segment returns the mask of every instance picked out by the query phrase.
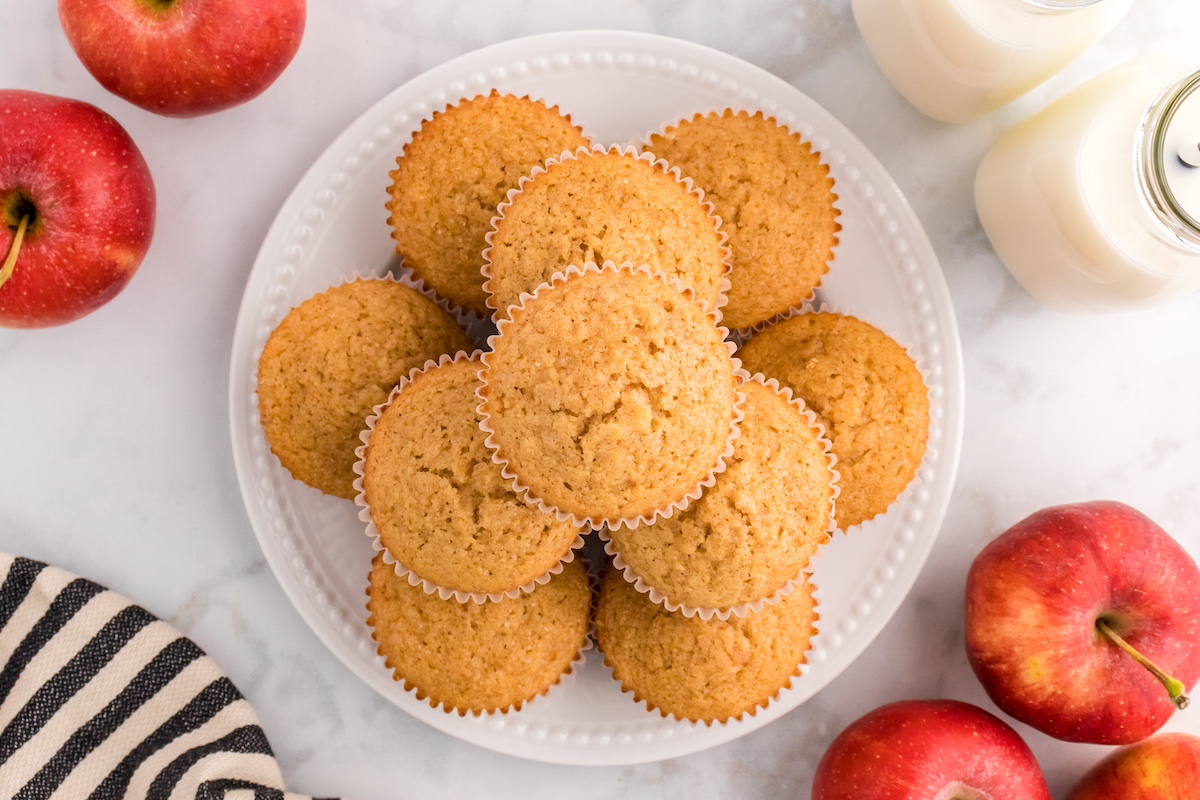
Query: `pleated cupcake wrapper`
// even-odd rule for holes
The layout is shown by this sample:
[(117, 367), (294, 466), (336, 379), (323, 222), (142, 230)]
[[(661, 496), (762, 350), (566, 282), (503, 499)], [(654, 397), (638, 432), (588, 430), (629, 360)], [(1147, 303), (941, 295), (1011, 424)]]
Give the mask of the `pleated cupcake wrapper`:
[(537, 578), (522, 585), (502, 592), (478, 593), (444, 587), (423, 577), (405, 565), (388, 550), (373, 519), (364, 486), (366, 452), (375, 426), (382, 414), (402, 393), (405, 387), (428, 370), (462, 361), (478, 361), (481, 350), (470, 354), (460, 351), (453, 356), (444, 354), (437, 360), (428, 360), (420, 367), (414, 368), (394, 387), (386, 401), (374, 407), (373, 412), (366, 420), (366, 428), (359, 434), (363, 444), (354, 450), (358, 458), (353, 468), (356, 475), (353, 485), (357, 492), (354, 502), (360, 509), (357, 517), (365, 523), (365, 532), (370, 539), (375, 552), (381, 553), (384, 562), (393, 566), (396, 575), (404, 579), (412, 586), (421, 588), (426, 594), (436, 594), (443, 600), (453, 599), (461, 603), (473, 602), (479, 604), (517, 598), (522, 594), (532, 592), (535, 588), (548, 582), (571, 562), (584, 544), (584, 531), (579, 534), (559, 562)]
[[(682, 717), (652, 704), (624, 682), (618, 679), (622, 693), (631, 695), (634, 702), (644, 707), (647, 713), (657, 712), (659, 716), (692, 727), (703, 725), (708, 728), (716, 727), (720, 728), (741, 723), (744, 719), (755, 717), (760, 710), (767, 710), (786, 692), (791, 690), (796, 680), (804, 677), (810, 669), (812, 658), (823, 638), (821, 628), (820, 604), (818, 599), (819, 587), (810, 580), (813, 592), (814, 606), (812, 622), (813, 632), (808, 641), (808, 645), (804, 653), (804, 661), (797, 665), (785, 684), (776, 689), (769, 697), (737, 715), (723, 720), (713, 719), (693, 719)], [(615, 670), (615, 666), (604, 653), (602, 648), (597, 647), (598, 651), (603, 657), (603, 664), (611, 670)], [(822, 556), (820, 547), (814, 558)], [(718, 620), (718, 622), (728, 622), (728, 620)]]
[[(652, 131), (634, 140), (634, 145), (640, 152), (653, 154), (651, 143), (653, 135), (665, 136), (668, 131), (684, 123), (712, 115), (722, 116), (727, 112), (749, 116), (760, 113), (767, 119), (775, 122), (777, 126), (800, 138), (801, 142), (808, 143), (813, 153), (818, 156), (818, 162), (829, 169), (830, 179), (834, 181), (832, 193), (834, 197), (833, 207), (836, 213), (835, 220), (842, 215), (841, 200), (836, 190), (837, 182), (833, 175), (833, 167), (825, 158), (824, 152), (817, 149), (812, 141), (777, 118), (758, 108), (726, 106), (722, 107), (710, 106), (707, 110), (679, 116), (672, 122), (663, 124), (657, 131)], [(753, 325), (731, 330), (731, 337), (740, 342), (742, 338), (816, 301), (816, 291), (820, 286), (820, 280), (807, 297), (800, 304)], [(827, 270), (832, 267), (840, 240), (841, 223), (838, 221), (830, 256), (826, 264)]]
[[(805, 305), (782, 314), (769, 324), (778, 324), (796, 316), (807, 314), (824, 313), (853, 317), (874, 327), (900, 346), (915, 365), (929, 399), (929, 408), (932, 415), (933, 401), (929, 394), (929, 372), (918, 357), (914, 355), (911, 344), (907, 344), (906, 339), (898, 336), (895, 331), (883, 328), (857, 315), (844, 311), (840, 307), (822, 303), (818, 306), (807, 303)], [(927, 429), (926, 447), (921, 460), (913, 477), (903, 491), (889, 504), (885, 510), (855, 526), (845, 529), (838, 525), (837, 529), (844, 533), (854, 529), (864, 527), (886, 515), (894, 507), (913, 493), (923, 481), (921, 474), (930, 457), (936, 450), (929, 441), (929, 436), (932, 431), (932, 416)], [(748, 342), (753, 336), (749, 335), (740, 341), (742, 345)], [(764, 330), (769, 326), (764, 324), (757, 332)]]
[[(405, 692), (418, 701), (425, 702), (432, 708), (463, 717), (468, 716), (493, 718), (503, 715), (519, 713), (550, 694), (568, 690), (570, 684), (577, 681), (580, 669), (585, 662), (588, 652), (594, 649), (596, 638), (596, 610), (598, 599), (598, 579), (589, 566), (586, 558), (580, 557), (586, 572), (590, 596), (588, 627), (583, 644), (568, 666), (554, 681), (533, 697), (501, 708), (485, 710), (461, 709), (444, 701), (436, 701), (430, 696), (422, 697), (420, 689), (402, 675), (398, 679)], [(396, 670), (388, 665), (375, 634), (375, 627), (368, 626), (371, 631), (372, 641), (376, 642), (376, 655), (385, 669), (396, 679)], [(367, 609), (368, 619), (372, 613)]]
[[(621, 571), (623, 577), (639, 591), (647, 595), (649, 599), (670, 611), (707, 620), (715, 618), (725, 622), (732, 617), (741, 618), (761, 611), (764, 607), (777, 604), (813, 573), (807, 563), (800, 572), (769, 596), (726, 608), (695, 606), (675, 602), (658, 587), (645, 580), (620, 554), (607, 528), (599, 528), (598, 535), (603, 540), (605, 553), (611, 557), (613, 567)], [(830, 470), (831, 506), (824, 543), (837, 530), (836, 515), (836, 499), (840, 493), (839, 472), (834, 468), (838, 461), (824, 427), (817, 421), (815, 413), (787, 387), (781, 387), (776, 379), (756, 373), (749, 379), (770, 389), (799, 411), (816, 434)]]
[[(445, 303), (447, 308), (459, 321), (478, 346), (491, 335), (493, 324), (490, 316), (468, 310), (442, 296), (411, 273), (411, 268), (405, 266), (406, 275), (423, 286), (426, 292), (441, 305)], [(552, 103), (545, 97), (531, 93), (516, 94), (492, 89), (488, 96), (492, 94), (530, 100), (543, 104), (549, 111), (557, 113), (571, 123), (573, 128), (586, 138), (591, 139), (580, 125), (574, 124), (569, 114), (562, 111), (557, 103)], [(433, 111), (427, 116), (422, 118), (420, 125), (405, 144), (397, 161), (407, 155), (409, 147), (428, 123), (466, 101), (486, 96), (482, 93), (469, 97), (461, 97), (455, 101)], [(384, 208), (392, 214), (390, 192), (389, 199)], [(395, 179), (389, 171), (389, 178)]]
[[(642, 515), (613, 519), (582, 516), (560, 509), (535, 494), (512, 469), (495, 442), (490, 416), (484, 409), (487, 399), (484, 393), (487, 385), (484, 379), (494, 340), (504, 334), (504, 329), (512, 323), (513, 313), (524, 311), (528, 302), (535, 299), (542, 293), (576, 276), (604, 270), (639, 272), (665, 282), (689, 299), (695, 301), (693, 290), (683, 286), (677, 278), (669, 278), (660, 271), (651, 272), (647, 266), (635, 266), (628, 262), (619, 265), (607, 260), (602, 266), (589, 261), (582, 266), (571, 265), (561, 272), (556, 273), (532, 292), (521, 292), (518, 303), (507, 308), (507, 319), (498, 320), (498, 333), (488, 340), (488, 350), (482, 353), (481, 359), (485, 367), (480, 373), (481, 385), (476, 394), (480, 401), (477, 410), (481, 419), (480, 428), (488, 434), (485, 444), (492, 451), (494, 463), (500, 465), (503, 477), (512, 482), (512, 490), (528, 502), (561, 521), (570, 521), (578, 527), (596, 530), (602, 526), (634, 528), (653, 523), (656, 519), (669, 517), (685, 508), (715, 482), (717, 475), (724, 471), (727, 459), (732, 455), (734, 442), (740, 434), (739, 426), (744, 416), (745, 394), (735, 389), (734, 413), (725, 447), (707, 477), (677, 501)], [(713, 322), (729, 353), (732, 363), (735, 385), (739, 387), (750, 377), (734, 354), (737, 346), (728, 340), (728, 330), (719, 325), (718, 312), (706, 309), (705, 314)]]
[(517, 187), (508, 191), (506, 198), (497, 208), (497, 213), (491, 222), (491, 228), (485, 236), (486, 246), (482, 253), (484, 262), (482, 270), (485, 280), (483, 287), (488, 294), (488, 305), (494, 309), (493, 319), (497, 318), (500, 309), (493, 305), (494, 297), (490, 292), (493, 241), (499, 225), (516, 196), (522, 192), (527, 184), (559, 164), (571, 160), (609, 154), (627, 157), (646, 162), (674, 178), (690, 194), (695, 196), (710, 218), (718, 237), (722, 267), (717, 298), (713, 308), (708, 308), (708, 303), (691, 294), (710, 314), (714, 314), (718, 325), (721, 319), (720, 308), (726, 305), (732, 267), (732, 252), (728, 245), (728, 237), (712, 203), (706, 200), (704, 191), (689, 178), (683, 175), (678, 168), (672, 167), (664, 160), (648, 153), (641, 153), (635, 147), (615, 145), (606, 147), (595, 143), (591, 148), (581, 147), (573, 151), (565, 151), (558, 156), (548, 159), (544, 165), (534, 167), (530, 174), (521, 178)]

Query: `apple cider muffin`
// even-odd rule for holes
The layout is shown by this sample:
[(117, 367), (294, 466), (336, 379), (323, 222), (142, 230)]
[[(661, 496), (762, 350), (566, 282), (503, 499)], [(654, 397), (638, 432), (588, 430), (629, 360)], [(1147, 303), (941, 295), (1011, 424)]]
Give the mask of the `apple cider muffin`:
[(513, 492), (485, 446), (476, 411), (479, 357), (460, 353), (454, 361), (444, 358), (402, 384), (374, 424), (362, 457), (363, 493), (359, 500), (365, 504), (382, 546), (406, 569), (434, 586), (482, 601), (484, 594), (497, 601), (505, 592), (514, 597), (518, 589), (532, 590), (535, 579), (544, 582), (576, 544), (582, 544), (580, 529), (528, 505)]
[(470, 339), (451, 315), (413, 288), (388, 279), (358, 279), (318, 294), (292, 309), (272, 332), (265, 345), (258, 364), (257, 399), (264, 435), (272, 451), (293, 477), (330, 495), (350, 499), (356, 496), (354, 467), (366, 418), (410, 370), (444, 354), (473, 348)]
[(699, 114), (650, 137), (646, 149), (676, 167), (703, 189), (726, 231), (733, 265), (723, 321), (731, 330), (745, 330), (810, 301), (832, 259), (840, 228), (833, 178), (809, 143), (760, 112), (752, 114), (727, 110), (722, 113)]
[(812, 415), (774, 384), (757, 375), (742, 386), (746, 398), (739, 436), (715, 484), (685, 510), (635, 530), (620, 529), (604, 532), (610, 541), (608, 549), (625, 569), (625, 577), (669, 608), (710, 615), (714, 611), (727, 618), (731, 609), (744, 612), (748, 604), (772, 598), (800, 579), (816, 549), (828, 539), (833, 526), (836, 479), (828, 444)]
[(645, 270), (610, 264), (571, 269), (512, 309), (512, 319), (499, 321), (499, 334), (489, 339), (493, 351), (483, 354), (479, 411), (489, 435), (488, 444), (518, 491), (541, 506), (592, 524), (636, 524), (687, 505), (724, 465), (739, 414), (741, 373), (724, 340), (725, 331), (689, 295)]
[(586, 571), (580, 561), (573, 561), (547, 583), (526, 594), (492, 603), (462, 603), (423, 591), (395, 573), (379, 554), (375, 556), (370, 573), (367, 608), (372, 636), (394, 679), (434, 707), (461, 715), (520, 709), (523, 704), (546, 692), (570, 672), (588, 644), (592, 596)]
[(622, 688), (660, 714), (694, 722), (719, 723), (753, 714), (770, 702), (800, 674), (800, 667), (805, 663), (818, 616), (810, 582), (806, 580), (777, 604), (765, 606), (761, 611), (727, 620), (701, 618), (667, 610), (634, 588), (612, 569), (603, 578), (596, 614), (597, 645)]
[(488, 314), (481, 270), (485, 238), (498, 205), (527, 173), (550, 158), (589, 144), (589, 140), (557, 107), (549, 108), (539, 100), (493, 92), (489, 95), (465, 99), (426, 120), (398, 157), (387, 207), (397, 250), (414, 275), (454, 304), (484, 316)]
[(840, 476), (836, 518), (840, 529), (846, 530), (883, 513), (916, 476), (926, 449), (930, 423), (928, 392), (918, 368), (905, 349), (881, 331), (855, 317), (829, 312), (801, 314), (771, 325), (751, 337), (738, 352), (747, 368), (777, 379), (781, 385), (791, 388), (816, 414), (831, 441)]
[(609, 150), (584, 150), (550, 161), (543, 170), (537, 170), (500, 209), (485, 257), (487, 304), (502, 316), (524, 291), (529, 293), (571, 264), (615, 262), (649, 266), (650, 272), (660, 272), (694, 291), (696, 298), (712, 311), (723, 303), (730, 257), (710, 205), (662, 161), (613, 148)]

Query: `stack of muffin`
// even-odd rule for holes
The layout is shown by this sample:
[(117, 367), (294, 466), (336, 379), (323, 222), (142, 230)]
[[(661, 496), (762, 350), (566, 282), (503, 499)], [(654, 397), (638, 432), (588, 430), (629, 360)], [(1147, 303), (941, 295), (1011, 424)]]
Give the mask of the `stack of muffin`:
[[(810, 307), (841, 230), (829, 171), (806, 141), (760, 113), (701, 113), (649, 137), (644, 150), (595, 147), (566, 116), (536, 100), (495, 93), (458, 102), (425, 122), (398, 159), (388, 204), (393, 235), (411, 277), (358, 279), (330, 289), (292, 310), (267, 341), (259, 364), (259, 407), (267, 441), (292, 476), (324, 492), (355, 499), (378, 552), (369, 571), (368, 622), (393, 677), (436, 707), (461, 714), (517, 710), (571, 673), (594, 638), (614, 676), (635, 700), (674, 718), (714, 723), (754, 714), (799, 675), (818, 621), (810, 561), (830, 535), (881, 515), (915, 476), (925, 450), (929, 419), (927, 392), (914, 362), (892, 338), (853, 317)], [(590, 535), (602, 539), (607, 557), (589, 575), (576, 555)], [(496, 331), (476, 350), (461, 326), (473, 315), (492, 319)]]

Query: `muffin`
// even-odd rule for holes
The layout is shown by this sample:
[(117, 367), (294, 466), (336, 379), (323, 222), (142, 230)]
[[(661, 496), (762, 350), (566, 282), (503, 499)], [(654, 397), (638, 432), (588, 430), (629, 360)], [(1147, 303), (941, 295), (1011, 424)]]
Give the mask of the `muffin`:
[(765, 328), (746, 342), (738, 353), (748, 369), (773, 377), (800, 397), (816, 414), (832, 444), (840, 477), (836, 519), (843, 531), (883, 513), (915, 477), (925, 454), (930, 424), (928, 392), (918, 368), (904, 348), (878, 329), (851, 316), (825, 312), (798, 315)]
[(615, 148), (605, 151), (584, 149), (551, 161), (541, 170), (536, 170), (500, 208), (485, 256), (487, 306), (502, 313), (518, 302), (521, 292), (530, 292), (572, 263), (630, 262), (679, 280), (711, 311), (723, 303), (730, 257), (710, 206), (702, 201), (702, 196), (662, 162)]
[(799, 579), (817, 548), (828, 540), (833, 524), (836, 473), (832, 469), (828, 442), (800, 403), (789, 402), (790, 392), (780, 392), (774, 381), (768, 386), (760, 374), (742, 386), (745, 396), (744, 413), (730, 458), (712, 486), (686, 510), (636, 530), (622, 529), (607, 532), (609, 553), (618, 556), (626, 578), (670, 609), (710, 616), (713, 611), (728, 619), (731, 609), (745, 613), (751, 603), (775, 598)]
[(686, 294), (645, 270), (610, 264), (571, 269), (512, 309), (512, 318), (499, 322), (499, 333), (488, 340), (493, 350), (483, 355), (479, 412), (490, 435), (487, 442), (518, 492), (525, 492), (528, 500), (587, 524), (634, 525), (688, 504), (724, 465), (739, 413), (741, 376), (720, 327)]
[(493, 603), (463, 603), (429, 594), (400, 577), (376, 554), (370, 572), (367, 607), (372, 636), (394, 679), (433, 707), (460, 714), (514, 710), (547, 691), (569, 673), (587, 645), (590, 622), (591, 592), (584, 567), (577, 560), (531, 593)]
[(494, 89), (490, 95), (465, 99), (426, 120), (407, 145), (390, 175), (393, 182), (387, 207), (397, 250), (415, 276), (458, 306), (485, 316), (489, 313), (482, 287), (482, 251), (498, 204), (534, 166), (542, 165), (547, 159), (590, 143), (568, 117), (532, 98), (498, 94)]
[(394, 385), (412, 369), (444, 354), (473, 348), (469, 338), (451, 315), (415, 289), (389, 279), (358, 279), (311, 297), (290, 311), (270, 335), (259, 360), (257, 379), (258, 406), (264, 433), (271, 450), (293, 477), (328, 494), (348, 499), (355, 497), (353, 468), (365, 420), (375, 406), (385, 401)]
[(723, 321), (730, 329), (745, 330), (809, 301), (829, 266), (840, 228), (832, 177), (810, 144), (763, 114), (727, 111), (693, 117), (650, 137), (647, 149), (677, 168), (702, 188), (721, 220), (732, 253), (733, 267)]
[(759, 612), (723, 621), (667, 611), (611, 570), (604, 576), (596, 614), (597, 645), (622, 688), (663, 716), (703, 723), (723, 722), (753, 714), (766, 705), (797, 676), (806, 659), (818, 617), (810, 583), (806, 580), (777, 604), (766, 606)]
[(512, 492), (486, 447), (476, 411), (479, 359), (462, 353), (453, 361), (443, 357), (441, 365), (430, 364), (399, 387), (374, 424), (362, 457), (363, 495), (358, 499), (367, 506), (372, 526), (382, 546), (405, 568), (435, 587), (457, 593), (458, 599), (499, 599), (505, 592), (514, 597), (519, 589), (531, 590), (536, 579), (549, 580), (549, 575), (582, 539), (579, 529), (529, 505)]

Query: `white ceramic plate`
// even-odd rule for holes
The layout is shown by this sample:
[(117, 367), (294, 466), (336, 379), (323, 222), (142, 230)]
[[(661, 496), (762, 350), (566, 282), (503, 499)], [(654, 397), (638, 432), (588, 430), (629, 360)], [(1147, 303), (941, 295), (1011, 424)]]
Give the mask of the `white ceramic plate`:
[[(926, 559), (946, 511), (956, 471), (962, 431), (963, 375), (959, 340), (949, 295), (935, 255), (919, 223), (891, 178), (859, 141), (823, 109), (787, 83), (739, 59), (697, 45), (657, 36), (616, 32), (571, 32), (515, 40), (473, 52), (431, 70), (392, 92), (347, 128), (307, 172), (280, 210), (251, 271), (237, 323), (231, 362), (230, 411), (235, 462), (247, 512), (269, 564), (296, 608), (323, 642), (361, 679), (408, 713), (449, 734), (497, 751), (543, 761), (572, 764), (630, 764), (679, 756), (734, 739), (793, 710), (838, 675), (864, 650), (896, 611)], [(623, 694), (593, 649), (575, 678), (514, 714), (463, 718), (434, 709), (397, 685), (384, 668), (365, 625), (364, 592), (372, 549), (353, 503), (326, 497), (292, 480), (269, 452), (260, 427), (255, 398), (257, 360), (271, 330), (290, 308), (348, 275), (381, 270), (395, 261), (385, 205), (393, 162), (422, 120), (446, 104), (493, 89), (537, 96), (558, 105), (598, 143), (628, 143), (687, 114), (715, 107), (762, 109), (812, 141), (832, 169), (844, 225), (834, 264), (820, 291), (821, 300), (870, 321), (908, 346), (928, 376), (932, 413), (931, 446), (917, 483), (869, 529), (835, 537), (814, 566), (822, 620), (805, 673), (768, 708), (739, 722), (709, 727), (666, 720)]]

